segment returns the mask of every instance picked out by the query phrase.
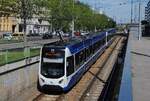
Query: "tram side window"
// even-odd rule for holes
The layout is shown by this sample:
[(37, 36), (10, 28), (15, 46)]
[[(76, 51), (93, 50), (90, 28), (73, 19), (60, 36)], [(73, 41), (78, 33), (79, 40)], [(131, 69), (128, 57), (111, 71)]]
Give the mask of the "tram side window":
[(91, 53), (91, 52), (90, 48), (87, 48), (86, 51), (86, 59), (88, 59), (90, 57)]
[(98, 46), (100, 49), (101, 45), (101, 39), (98, 43)]
[(111, 40), (110, 39), (110, 35), (107, 36), (107, 41)]
[(85, 60), (85, 51), (84, 50), (80, 52), (75, 55), (76, 64), (77, 70), (79, 66), (82, 65)]
[(67, 60), (67, 76), (70, 76), (74, 71), (74, 57), (72, 56), (70, 57), (68, 57)]
[(97, 41), (94, 45), (94, 52), (96, 52), (99, 48), (99, 43)]
[(96, 42), (93, 46), (93, 51), (96, 52)]
[(110, 35), (108, 35), (108, 42), (110, 40), (112, 36)]
[(96, 50), (100, 49), (99, 48), (99, 42), (97, 42), (96, 45)]
[(93, 48), (91, 44), (90, 49), (90, 55), (93, 54)]
[(106, 37), (102, 39), (102, 44), (104, 45), (106, 40), (105, 39)]

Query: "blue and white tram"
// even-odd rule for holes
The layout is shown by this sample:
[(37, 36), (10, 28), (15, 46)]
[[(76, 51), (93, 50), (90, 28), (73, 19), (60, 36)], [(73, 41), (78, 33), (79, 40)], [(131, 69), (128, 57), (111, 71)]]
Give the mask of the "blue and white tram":
[[(57, 42), (49, 44), (45, 44), (42, 48), (41, 50), (40, 61), (38, 77), (38, 87), (39, 91), (41, 91), (47, 89), (51, 91), (62, 91), (64, 92), (70, 90), (79, 80), (82, 76), (97, 59), (105, 49), (106, 47), (106, 38), (107, 37), (112, 34), (109, 34), (106, 37), (106, 33), (106, 32), (100, 32), (98, 35), (98, 33), (94, 35), (90, 35), (85, 38), (77, 38), (71, 39), (67, 41), (63, 42)], [(110, 40), (107, 40), (109, 42), (113, 39), (111, 38), (108, 39)]]

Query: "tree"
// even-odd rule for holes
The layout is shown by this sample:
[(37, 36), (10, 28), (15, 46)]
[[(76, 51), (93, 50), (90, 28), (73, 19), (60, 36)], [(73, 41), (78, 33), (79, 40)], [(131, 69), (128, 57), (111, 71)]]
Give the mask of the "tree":
[(13, 12), (13, 14), (17, 12), (14, 11), (17, 9), (13, 9), (16, 7), (13, 5), (16, 5), (16, 1), (14, 0), (0, 0), (0, 15), (2, 16), (6, 16), (7, 15), (8, 16), (12, 14)]
[[(74, 0), (0, 0), (0, 6), (1, 12), (0, 10), (1, 15), (13, 15), (25, 20), (25, 19), (29, 19), (32, 18), (33, 15), (38, 15), (39, 19), (41, 20), (45, 20), (49, 21), (52, 25), (54, 30), (61, 30), (68, 31), (70, 28), (70, 26), (73, 19), (75, 22), (75, 30), (85, 30), (94, 31), (96, 27), (96, 29), (102, 29), (115, 26), (115, 22), (110, 18), (103, 14), (100, 14), (95, 11), (94, 11), (87, 5), (78, 1), (79, 2), (74, 2)], [(44, 12), (47, 11), (49, 12)]]

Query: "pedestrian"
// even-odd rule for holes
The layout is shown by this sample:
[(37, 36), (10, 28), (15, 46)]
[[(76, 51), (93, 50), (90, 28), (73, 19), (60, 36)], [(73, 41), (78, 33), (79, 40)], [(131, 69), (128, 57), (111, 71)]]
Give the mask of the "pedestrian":
[(128, 27), (128, 35), (130, 31)]
[(125, 35), (126, 34), (128, 34), (128, 32), (126, 28), (124, 30)]

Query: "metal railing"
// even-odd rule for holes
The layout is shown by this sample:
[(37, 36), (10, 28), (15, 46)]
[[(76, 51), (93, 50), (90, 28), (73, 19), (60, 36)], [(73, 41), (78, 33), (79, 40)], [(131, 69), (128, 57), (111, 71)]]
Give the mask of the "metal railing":
[(22, 42), (21, 43), (5, 44), (0, 44), (0, 75), (3, 75), (10, 72), (20, 69), (25, 67), (39, 62), (39, 58), (40, 52), (41, 47), (45, 44), (55, 42), (59, 40), (60, 39), (54, 38), (50, 40), (49, 39), (45, 40), (37, 41), (31, 41), (26, 43), (26, 44)]
[(37, 56), (39, 56), (40, 52), (40, 46), (27, 46), (18, 48), (6, 49), (0, 49), (0, 66), (1, 66), (12, 63), (20, 61), (26, 59), (31, 58)]

